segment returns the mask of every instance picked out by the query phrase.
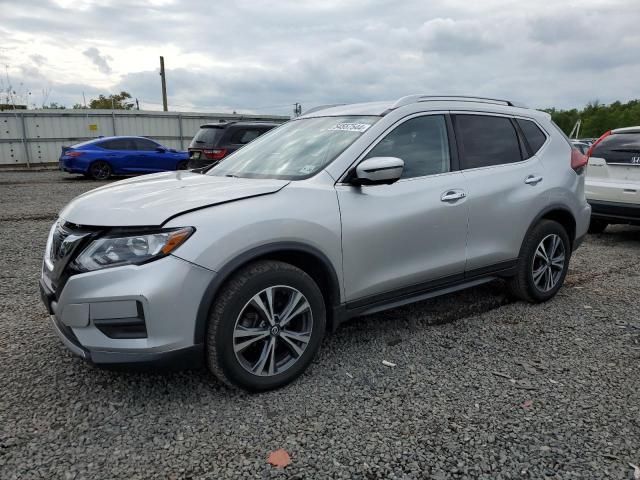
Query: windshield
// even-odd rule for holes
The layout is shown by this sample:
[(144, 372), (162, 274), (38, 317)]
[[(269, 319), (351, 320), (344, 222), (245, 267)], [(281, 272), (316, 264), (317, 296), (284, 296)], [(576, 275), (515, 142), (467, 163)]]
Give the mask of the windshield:
[(209, 146), (215, 146), (215, 143), (219, 137), (223, 130), (221, 127), (201, 127), (192, 140), (189, 146), (190, 148), (194, 147)]
[(225, 159), (207, 172), (208, 175), (221, 176), (232, 176), (248, 178), (268, 178), (292, 180), (299, 180), (313, 176), (331, 162), (380, 118), (373, 116), (343, 116), (302, 119), (291, 121), (265, 134)]

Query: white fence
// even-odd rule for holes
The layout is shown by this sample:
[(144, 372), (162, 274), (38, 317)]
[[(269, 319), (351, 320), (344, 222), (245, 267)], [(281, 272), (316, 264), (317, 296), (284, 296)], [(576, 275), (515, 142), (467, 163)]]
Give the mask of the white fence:
[(223, 120), (265, 120), (285, 122), (289, 117), (265, 115), (245, 115), (206, 113), (109, 110), (16, 110), (0, 112), (0, 168), (13, 166), (22, 167), (30, 166), (35, 167), (57, 162), (62, 146), (68, 146), (94, 137), (118, 135), (147, 136), (169, 147), (185, 150), (201, 124)]

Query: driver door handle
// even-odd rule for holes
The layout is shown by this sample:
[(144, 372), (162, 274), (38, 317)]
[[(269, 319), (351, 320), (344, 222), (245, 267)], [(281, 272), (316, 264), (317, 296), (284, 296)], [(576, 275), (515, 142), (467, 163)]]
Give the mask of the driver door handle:
[(462, 191), (458, 190), (450, 190), (445, 192), (444, 192), (441, 197), (441, 201), (446, 202), (453, 202), (462, 199), (466, 197), (466, 193)]
[(524, 181), (525, 184), (531, 185), (535, 185), (542, 181), (543, 179), (544, 178), (540, 176), (530, 175), (526, 177), (526, 179)]

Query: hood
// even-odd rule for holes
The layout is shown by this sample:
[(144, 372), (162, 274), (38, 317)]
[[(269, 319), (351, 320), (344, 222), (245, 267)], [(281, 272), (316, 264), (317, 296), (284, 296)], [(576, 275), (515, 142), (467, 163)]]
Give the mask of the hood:
[(80, 225), (95, 226), (161, 226), (168, 219), (181, 213), (235, 200), (261, 195), (275, 193), (290, 182), (285, 180), (255, 179), (210, 176), (184, 171), (177, 171), (143, 176), (125, 180), (92, 190), (77, 197), (61, 211), (60, 216), (66, 221)]

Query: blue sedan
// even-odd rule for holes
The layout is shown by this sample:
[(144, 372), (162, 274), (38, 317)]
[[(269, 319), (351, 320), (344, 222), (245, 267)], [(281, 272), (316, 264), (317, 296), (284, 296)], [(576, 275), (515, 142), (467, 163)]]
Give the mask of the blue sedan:
[(154, 141), (143, 137), (131, 137), (117, 136), (97, 138), (68, 147), (63, 147), (59, 162), (60, 169), (67, 172), (82, 174), (97, 180), (104, 180), (114, 175), (127, 175), (186, 169), (188, 162), (188, 152), (183, 152), (165, 147)]

